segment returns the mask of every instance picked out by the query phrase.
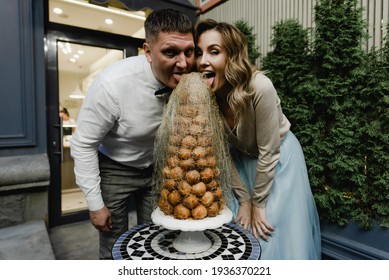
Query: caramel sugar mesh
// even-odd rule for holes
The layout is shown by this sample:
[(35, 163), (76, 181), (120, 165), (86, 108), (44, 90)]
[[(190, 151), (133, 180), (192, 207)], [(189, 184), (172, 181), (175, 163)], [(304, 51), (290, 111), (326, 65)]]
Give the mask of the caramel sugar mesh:
[(215, 216), (223, 208), (226, 201), (230, 201), (229, 197), (232, 193), (230, 181), (229, 157), (224, 136), (224, 129), (214, 95), (210, 90), (202, 74), (198, 73), (192, 73), (184, 75), (176, 88), (173, 92), (166, 107), (161, 125), (157, 133), (154, 150), (155, 166), (153, 178), (155, 183), (154, 192), (155, 196), (154, 207), (159, 206), (164, 213), (179, 219), (200, 219), (210, 216)]

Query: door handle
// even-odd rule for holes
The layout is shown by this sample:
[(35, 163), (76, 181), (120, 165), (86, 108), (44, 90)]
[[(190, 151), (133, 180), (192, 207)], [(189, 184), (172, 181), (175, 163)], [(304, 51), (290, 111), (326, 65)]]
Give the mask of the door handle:
[[(59, 151), (52, 152), (54, 153), (52, 154), (59, 155), (60, 155), (61, 161), (62, 162), (64, 161), (63, 156), (63, 123), (62, 118), (60, 118), (60, 124), (54, 124), (53, 127), (58, 128), (60, 131), (60, 137), (59, 144), (60, 148)], [(57, 142), (55, 141), (53, 141), (53, 147), (55, 147), (57, 146)]]

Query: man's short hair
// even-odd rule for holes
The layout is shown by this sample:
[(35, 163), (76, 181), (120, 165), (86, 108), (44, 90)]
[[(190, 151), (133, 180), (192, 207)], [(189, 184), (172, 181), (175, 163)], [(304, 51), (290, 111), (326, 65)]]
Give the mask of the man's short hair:
[(153, 11), (146, 19), (144, 24), (146, 37), (146, 42), (152, 41), (157, 39), (160, 32), (176, 32), (185, 34), (190, 33), (194, 34), (194, 28), (192, 23), (188, 16), (187, 16), (180, 11), (173, 9), (162, 9)]

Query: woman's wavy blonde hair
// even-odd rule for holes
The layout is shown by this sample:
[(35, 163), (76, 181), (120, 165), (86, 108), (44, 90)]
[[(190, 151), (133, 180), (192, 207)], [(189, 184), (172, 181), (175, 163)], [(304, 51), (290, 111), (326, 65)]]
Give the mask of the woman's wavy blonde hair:
[(220, 22), (210, 19), (200, 21), (196, 26), (195, 31), (195, 43), (197, 43), (200, 35), (206, 31), (215, 30), (221, 34), (223, 42), (223, 46), (226, 50), (227, 56), (226, 61), (225, 76), (227, 81), (232, 87), (232, 91), (228, 94), (227, 99), (230, 106), (239, 121), (240, 114), (247, 104), (246, 100), (253, 94), (254, 89), (251, 85), (252, 76), (254, 69), (249, 60), (247, 40), (242, 32), (232, 25), (224, 22)]

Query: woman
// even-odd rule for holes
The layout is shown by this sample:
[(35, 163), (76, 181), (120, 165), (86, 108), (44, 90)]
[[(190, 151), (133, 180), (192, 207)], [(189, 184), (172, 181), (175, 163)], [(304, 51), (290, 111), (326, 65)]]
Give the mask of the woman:
[(62, 118), (63, 130), (64, 135), (72, 135), (73, 132), (74, 134), (76, 122), (74, 119), (70, 118), (70, 115), (66, 107), (59, 111), (59, 117)]
[(260, 238), (268, 242), (261, 242), (262, 252), (261, 259), (320, 259), (321, 252), (319, 220), (315, 203), (311, 191), (303, 152), (298, 141), (290, 130), (290, 123), (283, 114), (276, 91), (271, 81), (262, 73), (252, 68), (248, 58), (247, 43), (243, 34), (232, 25), (212, 20), (203, 20), (196, 25), (196, 66), (199, 71), (205, 73), (210, 87), (214, 93), (223, 119), (233, 161), (232, 168), (232, 178), (236, 199), (231, 205), (236, 222), (246, 229), (251, 230), (255, 237)]

